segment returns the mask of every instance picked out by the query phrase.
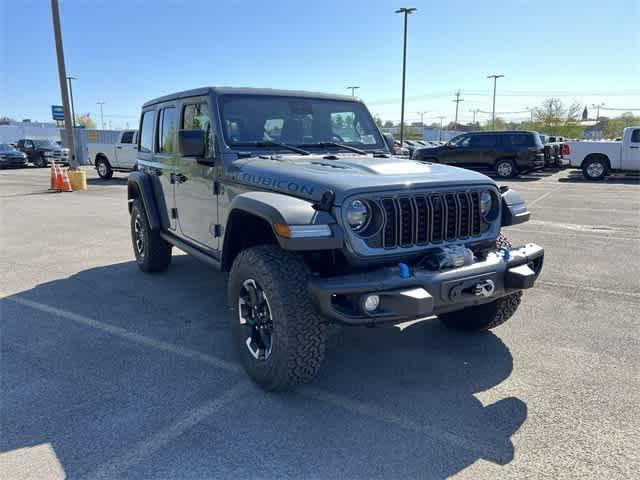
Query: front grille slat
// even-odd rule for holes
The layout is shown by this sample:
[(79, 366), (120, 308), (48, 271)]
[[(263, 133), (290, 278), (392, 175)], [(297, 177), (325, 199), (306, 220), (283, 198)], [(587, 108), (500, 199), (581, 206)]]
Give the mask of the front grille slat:
[(468, 239), (479, 236), (482, 230), (482, 220), (480, 210), (480, 191), (459, 191), (427, 194), (403, 195), (395, 197), (384, 197), (376, 202), (384, 213), (384, 223), (381, 231), (382, 239), (382, 246), (386, 249), (419, 245), (435, 244), (463, 239)]

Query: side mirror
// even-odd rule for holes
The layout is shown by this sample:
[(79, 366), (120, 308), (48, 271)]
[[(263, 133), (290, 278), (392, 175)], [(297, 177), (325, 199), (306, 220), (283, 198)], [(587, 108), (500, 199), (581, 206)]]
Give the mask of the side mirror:
[(201, 130), (186, 130), (182, 129), (178, 131), (178, 144), (179, 154), (184, 157), (204, 157), (205, 153), (205, 132)]
[(383, 137), (387, 146), (389, 150), (393, 153), (395, 149), (395, 141), (393, 135), (390, 133), (383, 133)]

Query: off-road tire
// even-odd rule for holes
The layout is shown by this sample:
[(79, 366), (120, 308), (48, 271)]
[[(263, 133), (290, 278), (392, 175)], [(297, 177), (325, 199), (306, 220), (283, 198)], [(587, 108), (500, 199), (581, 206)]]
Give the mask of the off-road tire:
[(44, 155), (40, 154), (36, 159), (34, 163), (34, 165), (38, 168), (43, 168), (47, 166), (47, 161)]
[[(151, 231), (144, 207), (140, 199), (135, 199), (132, 206), (130, 223), (131, 227), (132, 244), (137, 264), (142, 271), (149, 273), (165, 271), (171, 263), (171, 252), (172, 246), (160, 237), (160, 231)], [(137, 221), (143, 243), (143, 250), (139, 249), (137, 244), (136, 225)]]
[[(599, 157), (594, 157), (584, 162), (582, 169), (583, 175), (586, 180), (594, 181), (598, 181), (602, 180), (607, 176), (608, 172), (608, 167), (607, 163), (603, 158)], [(595, 176), (590, 173), (591, 170), (590, 167), (595, 164), (600, 165), (602, 174)]]
[(95, 162), (96, 170), (100, 178), (107, 180), (113, 178), (113, 170), (109, 163), (106, 159), (102, 157), (98, 157)]
[[(510, 159), (500, 159), (496, 161), (494, 168), (496, 175), (500, 178), (513, 178), (519, 173), (514, 161)], [(501, 166), (506, 164), (510, 165), (511, 169), (509, 174), (502, 173)]]
[[(511, 318), (518, 308), (521, 302), (522, 292), (520, 291), (498, 299), (493, 302), (467, 308), (460, 310), (439, 315), (439, 318), (446, 327), (457, 330), (472, 332), (488, 330), (492, 329), (504, 323)], [(496, 242), (496, 248), (504, 247), (511, 248), (511, 242), (501, 233)]]
[[(314, 308), (306, 287), (310, 273), (302, 258), (297, 254), (283, 250), (276, 245), (262, 245), (243, 250), (233, 262), (228, 281), (228, 296), (229, 318), (234, 346), (247, 373), (254, 382), (266, 391), (281, 391), (288, 390), (300, 384), (308, 382), (315, 377), (323, 362), (327, 337), (327, 328)], [(246, 336), (240, 322), (238, 307), (238, 300), (243, 282), (252, 279), (259, 284), (267, 298), (273, 324), (272, 347), (270, 355), (265, 359), (257, 360), (249, 351), (246, 344)]]

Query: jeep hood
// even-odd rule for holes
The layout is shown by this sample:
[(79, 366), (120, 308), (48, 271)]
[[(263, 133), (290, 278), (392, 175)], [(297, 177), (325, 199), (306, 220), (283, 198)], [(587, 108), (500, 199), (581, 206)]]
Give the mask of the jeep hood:
[(325, 191), (332, 190), (335, 194), (335, 204), (340, 205), (345, 198), (353, 194), (362, 193), (396, 191), (463, 185), (494, 185), (493, 181), (485, 175), (469, 170), (438, 164), (432, 164), (392, 156), (387, 158), (356, 155), (286, 155), (260, 156), (233, 160), (229, 162), (228, 174), (233, 181), (271, 191), (277, 191), (312, 200), (319, 200)]

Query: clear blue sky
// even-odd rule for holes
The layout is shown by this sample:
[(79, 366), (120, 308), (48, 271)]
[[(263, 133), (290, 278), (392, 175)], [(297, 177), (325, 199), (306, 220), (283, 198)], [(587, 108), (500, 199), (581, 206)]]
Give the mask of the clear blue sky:
[[(386, 119), (398, 120), (401, 82), (402, 18), (392, 11), (401, 5), (419, 8), (409, 19), (409, 36), (406, 113), (408, 120), (416, 120), (418, 111), (427, 111), (425, 122), (441, 114), (452, 120), (455, 106), (451, 101), (456, 90), (462, 90), (461, 121), (471, 119), (470, 109), (491, 110), (491, 84), (486, 75), (497, 72), (507, 76), (498, 81), (497, 112), (515, 112), (539, 104), (546, 96), (560, 96), (565, 102), (600, 103), (613, 107), (640, 108), (640, 1), (634, 0), (517, 1), (513, 0), (455, 1), (324, 0), (320, 1), (108, 0), (60, 0), (67, 72), (80, 78), (74, 83), (76, 112), (97, 115), (96, 101), (105, 101), (105, 119), (115, 127), (136, 124), (140, 105), (150, 98), (174, 91), (206, 85), (257, 86), (345, 93), (347, 85), (360, 85), (359, 93), (371, 110)], [(41, 120), (50, 119), (50, 105), (60, 103), (49, 0), (0, 0), (0, 115)], [(504, 115), (514, 119), (526, 117), (527, 113)]]

